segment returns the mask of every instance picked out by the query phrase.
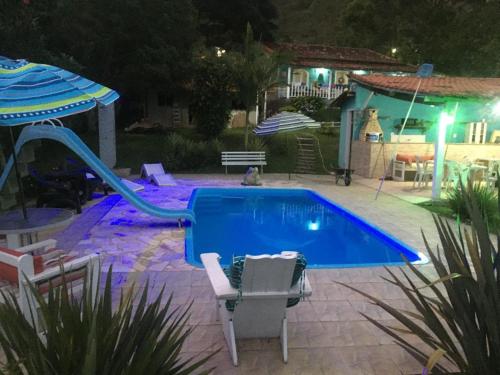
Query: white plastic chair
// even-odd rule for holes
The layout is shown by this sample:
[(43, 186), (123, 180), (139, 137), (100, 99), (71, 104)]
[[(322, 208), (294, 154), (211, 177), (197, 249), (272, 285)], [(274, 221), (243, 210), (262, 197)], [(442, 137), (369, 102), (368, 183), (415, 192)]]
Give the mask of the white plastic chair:
[(445, 163), (445, 169), (446, 173), (444, 178), (443, 179), (443, 187), (447, 190), (451, 187), (455, 187), (458, 185), (461, 172), (461, 170), (460, 166), (458, 162), (453, 160), (446, 160)]
[[(308, 279), (304, 276), (294, 287), (290, 287), (297, 257), (297, 252), (283, 252), (277, 255), (246, 256), (241, 279), (241, 286), (239, 290), (232, 287), (219, 262), (220, 256), (216, 253), (209, 253), (201, 254), (201, 259), (215, 294), (217, 309), (223, 325), (223, 330), (234, 366), (238, 365), (236, 339), (243, 338), (269, 338), (280, 337), (281, 341), (283, 359), (286, 364), (288, 358), (287, 347), (287, 319), (286, 308), (288, 299), (311, 295), (312, 291)], [(233, 312), (226, 310), (225, 300), (236, 300), (237, 302)]]
[[(17, 272), (17, 285), (13, 285), (7, 282), (3, 281), (0, 274), (0, 290), (6, 294), (13, 293), (17, 298), (20, 308), (27, 320), (31, 322), (32, 314), (38, 331), (41, 331), (39, 323), (37, 302), (28, 283), (30, 283), (45, 296), (50, 286), (54, 287), (61, 286), (64, 281), (76, 293), (82, 290), (85, 279), (88, 281), (88, 285), (92, 287), (92, 300), (94, 300), (98, 290), (99, 270), (99, 256), (94, 254), (70, 260), (63, 263), (62, 268), (60, 264), (51, 259), (52, 264), (45, 267), (42, 272), (35, 273), (35, 260), (34, 256), (45, 254), (48, 250), (56, 248), (57, 243), (56, 240), (50, 239), (30, 245), (15, 249), (16, 254), (9, 254), (4, 250), (0, 251), (0, 266), (14, 268)], [(0, 303), (2, 303), (2, 297), (0, 294)], [(63, 271), (65, 275), (63, 279), (62, 275)]]
[(500, 166), (498, 163), (494, 162), (489, 164), (488, 168), (485, 172), (483, 176), (483, 180), (485, 183), (487, 188), (491, 190), (495, 190), (496, 184), (498, 180), (498, 175), (500, 171)]
[(417, 155), (416, 158), (416, 162), (415, 160), (416, 168), (416, 172), (413, 184), (414, 189), (416, 184), (418, 188), (421, 188), (422, 183), (424, 183), (424, 186), (427, 187), (429, 181), (432, 176), (433, 171), (432, 170), (428, 170), (428, 164), (427, 162), (423, 162)]

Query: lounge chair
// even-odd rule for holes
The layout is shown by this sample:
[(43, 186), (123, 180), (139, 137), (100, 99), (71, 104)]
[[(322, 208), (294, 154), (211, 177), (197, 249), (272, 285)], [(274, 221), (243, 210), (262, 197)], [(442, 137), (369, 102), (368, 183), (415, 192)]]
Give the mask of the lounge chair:
[(176, 182), (171, 175), (166, 173), (161, 163), (156, 163), (152, 164), (143, 164), (141, 168), (141, 177), (146, 178), (150, 182), (158, 186), (175, 186)]
[[(81, 290), (86, 279), (92, 287), (92, 296), (96, 295), (98, 286), (99, 268), (99, 258), (97, 254), (90, 255), (78, 258), (68, 256), (60, 250), (56, 250), (57, 241), (51, 239), (16, 249), (0, 248), (0, 290), (5, 295), (12, 292), (17, 299), (21, 310), (28, 321), (32, 322), (32, 315), (35, 324), (40, 332), (37, 304), (28, 284), (28, 281), (44, 295), (48, 292), (50, 286), (55, 287), (63, 286), (64, 281), (76, 293)], [(3, 297), (0, 293), (0, 303), (4, 302)]]
[[(303, 274), (300, 281), (291, 287), (292, 279), (297, 261), (297, 252), (283, 252), (278, 255), (245, 256), (244, 265), (241, 275), (241, 284), (239, 289), (232, 287), (230, 282), (219, 263), (220, 256), (216, 253), (209, 253), (201, 254), (201, 258), (216, 297), (216, 306), (223, 325), (223, 329), (234, 366), (238, 365), (236, 339), (243, 338), (269, 338), (280, 337), (281, 341), (283, 359), (286, 364), (288, 358), (287, 347), (287, 318), (286, 309), (288, 300), (311, 295), (312, 291), (307, 277)], [(228, 310), (226, 301), (231, 301), (235, 304)]]
[(66, 157), (66, 164), (63, 170), (70, 174), (68, 175), (81, 173), (84, 176), (82, 189), (85, 193), (87, 200), (92, 200), (93, 194), (98, 189), (103, 191), (104, 195), (108, 195), (110, 188), (94, 170), (85, 164), (70, 157)]
[(28, 170), (30, 175), (36, 183), (37, 193), (37, 198), (36, 207), (57, 207), (64, 208), (69, 207), (76, 210), (77, 215), (82, 212), (82, 205), (86, 203), (87, 199), (86, 191), (82, 187), (84, 184), (84, 177), (81, 173), (70, 176), (61, 174), (49, 176), (42, 176), (33, 166), (28, 166)]

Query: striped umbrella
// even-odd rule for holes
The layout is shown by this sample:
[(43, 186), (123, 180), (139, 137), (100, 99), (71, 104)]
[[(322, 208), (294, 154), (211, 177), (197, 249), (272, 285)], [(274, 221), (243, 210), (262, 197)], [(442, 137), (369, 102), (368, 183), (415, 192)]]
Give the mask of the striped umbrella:
[(13, 60), (0, 56), (0, 126), (12, 126), (67, 116), (86, 111), (96, 106), (96, 104), (108, 105), (115, 101), (119, 96), (115, 91), (75, 74), (53, 66), (42, 64), (30, 63), (25, 60)]
[[(119, 96), (115, 91), (75, 74), (53, 66), (43, 64), (31, 63), (25, 60), (14, 60), (0, 56), (0, 125), (9, 127), (12, 146), (14, 151), (15, 143), (12, 128), (13, 126), (59, 118), (87, 111), (99, 104), (106, 105), (113, 103)], [(27, 217), (23, 188), (17, 166), (17, 160), (15, 152), (13, 152), (14, 166), (19, 187), (24, 219)]]
[(254, 129), (254, 133), (259, 136), (265, 136), (283, 132), (287, 132), (311, 128), (320, 128), (321, 124), (317, 122), (309, 117), (299, 113), (287, 112), (285, 111), (268, 118), (263, 121)]

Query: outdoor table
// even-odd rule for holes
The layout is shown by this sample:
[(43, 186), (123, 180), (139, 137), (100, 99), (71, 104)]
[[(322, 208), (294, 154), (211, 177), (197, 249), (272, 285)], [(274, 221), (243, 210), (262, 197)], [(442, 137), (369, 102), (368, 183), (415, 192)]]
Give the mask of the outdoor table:
[(73, 217), (72, 211), (59, 208), (27, 208), (27, 215), (28, 219), (24, 219), (21, 210), (9, 211), (0, 215), (0, 234), (7, 236), (7, 247), (14, 249), (32, 243), (33, 239), (32, 234), (37, 242), (38, 232), (55, 229), (68, 224), (72, 221)]

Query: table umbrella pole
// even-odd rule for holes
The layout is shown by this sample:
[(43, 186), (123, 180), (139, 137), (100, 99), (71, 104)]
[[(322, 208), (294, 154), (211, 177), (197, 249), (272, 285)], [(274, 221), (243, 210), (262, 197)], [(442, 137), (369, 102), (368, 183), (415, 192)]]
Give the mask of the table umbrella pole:
[(28, 217), (25, 198), (23, 186), (17, 163), (17, 157), (15, 147), (15, 142), (12, 127), (9, 127), (12, 150), (13, 161), (16, 177), (17, 183), (19, 187), (20, 198), (21, 202), (23, 217), (26, 221)]

